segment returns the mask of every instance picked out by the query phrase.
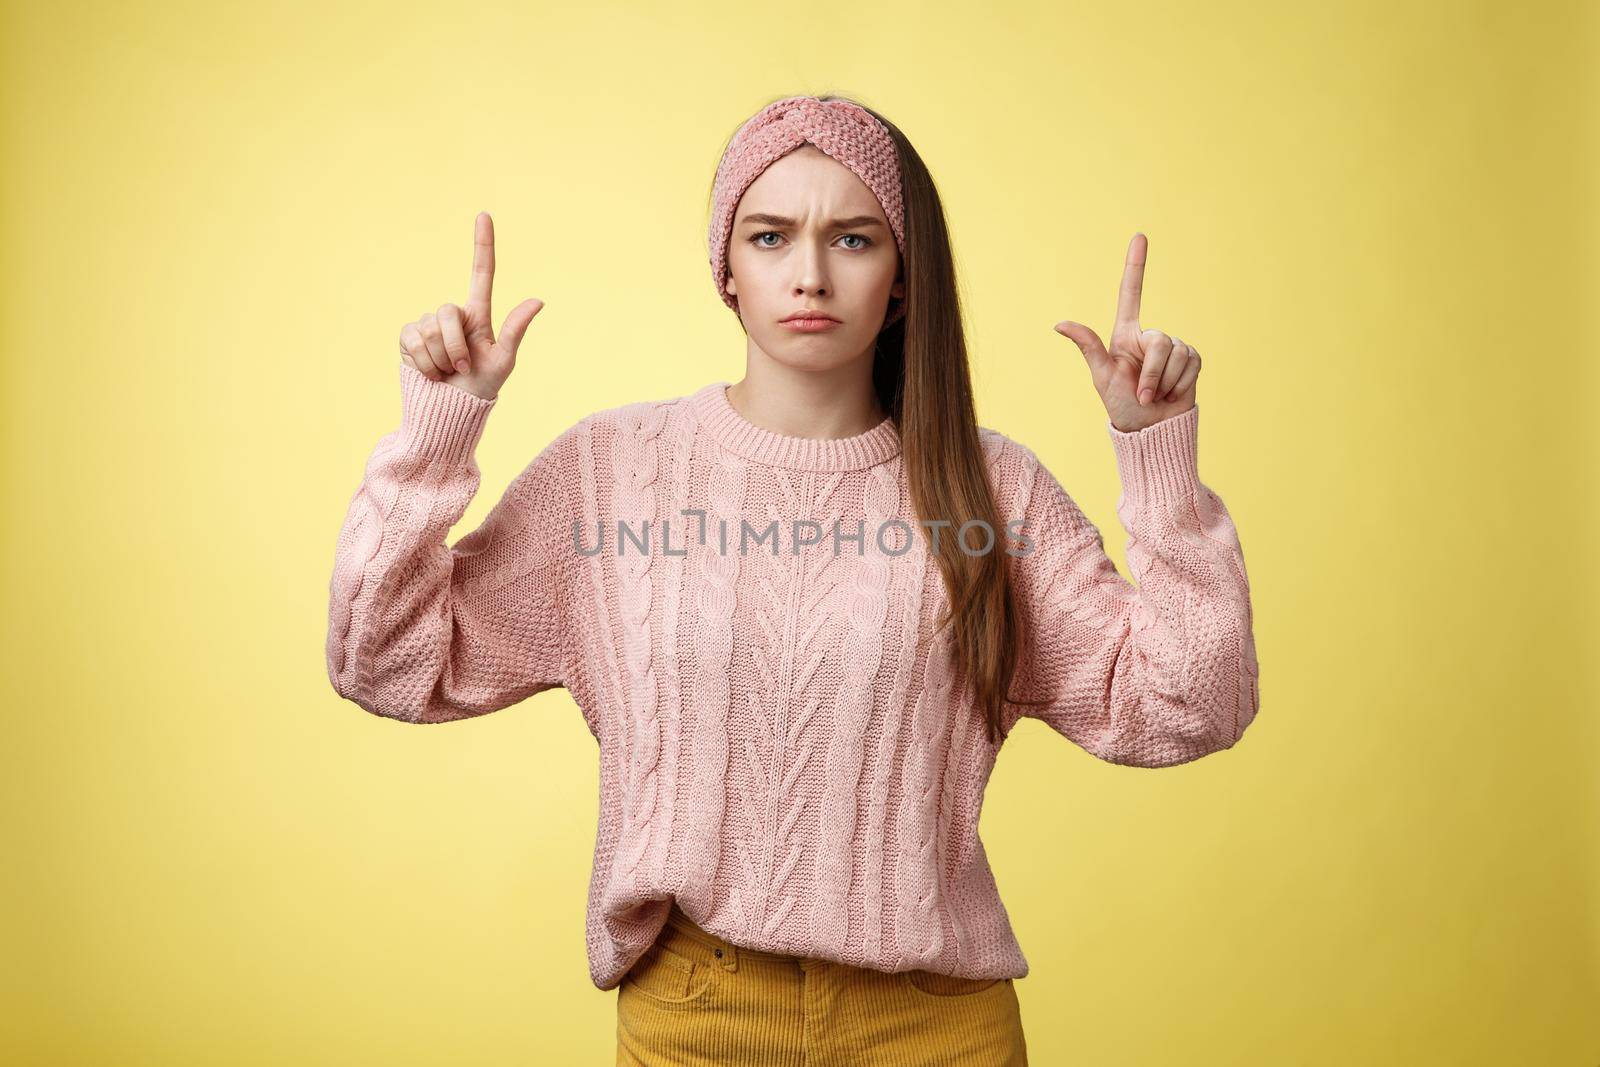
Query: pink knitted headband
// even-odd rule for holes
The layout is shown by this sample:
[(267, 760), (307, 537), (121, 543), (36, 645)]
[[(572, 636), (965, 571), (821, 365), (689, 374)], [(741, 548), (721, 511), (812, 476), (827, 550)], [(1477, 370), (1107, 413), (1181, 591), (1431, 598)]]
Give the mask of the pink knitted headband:
[[(745, 190), (769, 165), (802, 144), (810, 143), (852, 169), (878, 198), (892, 230), (903, 262), (905, 254), (904, 215), (898, 153), (886, 127), (862, 107), (843, 100), (822, 101), (812, 96), (794, 96), (769, 104), (741, 125), (719, 163), (713, 189), (713, 207), (709, 231), (710, 263), (715, 283), (725, 303), (737, 312), (737, 298), (727, 292), (728, 247), (735, 209)], [(884, 323), (885, 328), (900, 319), (905, 312), (905, 300), (893, 299)]]

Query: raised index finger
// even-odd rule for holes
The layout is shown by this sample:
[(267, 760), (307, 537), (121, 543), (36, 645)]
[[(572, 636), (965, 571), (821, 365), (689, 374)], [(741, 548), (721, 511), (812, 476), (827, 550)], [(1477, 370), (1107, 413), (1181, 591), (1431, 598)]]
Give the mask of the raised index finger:
[(467, 304), (480, 306), (486, 315), (490, 310), (492, 288), (495, 266), (494, 237), (492, 218), (487, 212), (479, 212), (475, 222), (475, 241), (472, 271)]
[(1128, 248), (1118, 299), (1116, 322), (1119, 327), (1138, 327), (1144, 272), (1148, 244), (1145, 235), (1141, 232), (1134, 235)]

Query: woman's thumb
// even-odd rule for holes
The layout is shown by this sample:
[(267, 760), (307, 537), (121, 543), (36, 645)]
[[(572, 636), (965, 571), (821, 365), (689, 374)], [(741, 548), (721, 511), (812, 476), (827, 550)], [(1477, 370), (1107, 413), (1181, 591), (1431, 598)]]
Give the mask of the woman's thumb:
[(509, 312), (502, 326), (498, 341), (499, 346), (510, 355), (515, 355), (525, 332), (534, 317), (544, 305), (538, 298), (529, 298), (518, 305)]
[(1055, 330), (1077, 344), (1092, 370), (1097, 369), (1100, 363), (1109, 357), (1097, 334), (1090, 328), (1074, 321), (1068, 320), (1056, 324)]

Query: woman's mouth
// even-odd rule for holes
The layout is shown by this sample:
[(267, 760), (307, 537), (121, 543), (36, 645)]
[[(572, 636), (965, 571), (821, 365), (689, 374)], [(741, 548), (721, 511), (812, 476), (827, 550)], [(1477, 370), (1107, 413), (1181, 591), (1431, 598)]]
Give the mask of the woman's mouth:
[(799, 332), (822, 332), (842, 325), (839, 321), (830, 318), (814, 317), (799, 317), (784, 320), (779, 323), (784, 327)]

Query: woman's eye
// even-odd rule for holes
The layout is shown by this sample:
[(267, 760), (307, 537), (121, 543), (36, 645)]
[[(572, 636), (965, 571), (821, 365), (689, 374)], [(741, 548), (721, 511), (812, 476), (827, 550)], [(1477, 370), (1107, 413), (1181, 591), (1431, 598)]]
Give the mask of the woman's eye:
[[(765, 237), (778, 237), (782, 235), (774, 231), (764, 231), (751, 236), (750, 241), (758, 247), (771, 248), (776, 246), (763, 242)], [(863, 250), (873, 244), (872, 240), (861, 234), (845, 234), (841, 239), (851, 239), (861, 242), (861, 244), (850, 246), (850, 250)]]

